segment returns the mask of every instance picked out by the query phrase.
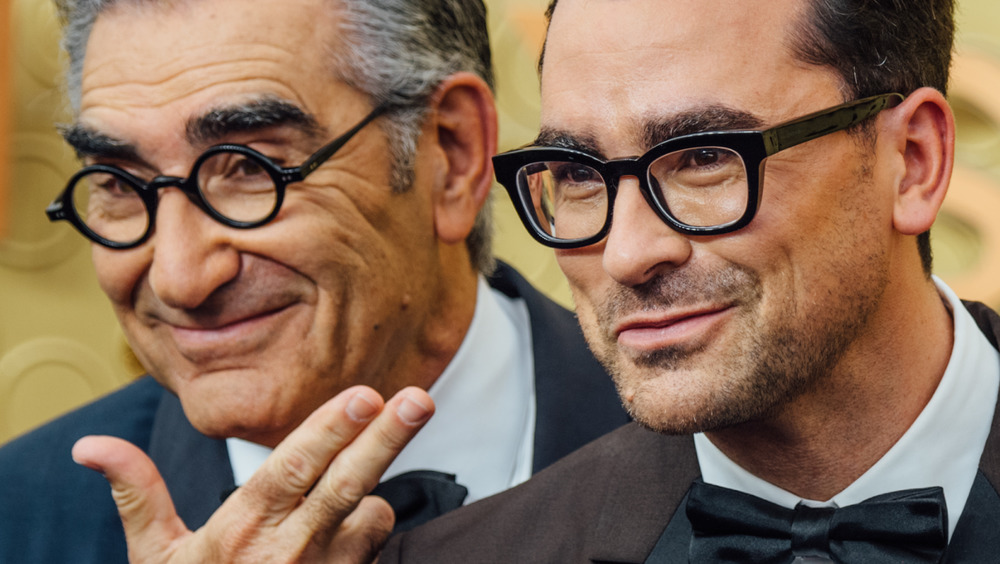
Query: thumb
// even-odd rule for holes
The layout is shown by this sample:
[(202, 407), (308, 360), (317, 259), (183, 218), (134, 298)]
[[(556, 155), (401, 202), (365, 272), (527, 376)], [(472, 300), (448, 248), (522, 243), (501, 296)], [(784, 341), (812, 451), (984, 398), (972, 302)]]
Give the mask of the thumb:
[(124, 529), (129, 550), (130, 562), (146, 564), (166, 562), (179, 540), (191, 534), (177, 514), (164, 481), (150, 458), (139, 448), (122, 439), (105, 436), (89, 436), (81, 439), (73, 446), (72, 455), (76, 463), (99, 472), (108, 480)]

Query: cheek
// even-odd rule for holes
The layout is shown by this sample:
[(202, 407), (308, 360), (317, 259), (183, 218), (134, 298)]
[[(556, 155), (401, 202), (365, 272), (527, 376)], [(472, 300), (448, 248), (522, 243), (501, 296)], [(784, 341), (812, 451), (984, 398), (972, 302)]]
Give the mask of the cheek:
[(92, 248), (92, 259), (99, 285), (105, 293), (117, 308), (131, 304), (134, 289), (142, 275), (148, 268), (149, 260), (147, 249), (148, 245), (132, 250), (113, 250), (94, 244)]

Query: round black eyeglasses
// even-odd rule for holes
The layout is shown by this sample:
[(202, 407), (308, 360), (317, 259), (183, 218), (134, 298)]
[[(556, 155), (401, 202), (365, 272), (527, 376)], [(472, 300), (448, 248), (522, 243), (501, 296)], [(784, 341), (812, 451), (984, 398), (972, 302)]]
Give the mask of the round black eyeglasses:
[(903, 101), (903, 95), (892, 93), (852, 101), (795, 119), (766, 130), (704, 132), (672, 138), (656, 145), (642, 156), (606, 161), (573, 149), (549, 147), (528, 147), (497, 155), (493, 159), (497, 179), (507, 190), (522, 222), (535, 239), (546, 246), (563, 249), (584, 247), (601, 241), (610, 229), (619, 179), (623, 176), (635, 176), (646, 201), (663, 221), (678, 232), (690, 235), (716, 235), (732, 232), (749, 224), (758, 209), (763, 180), (764, 160), (775, 153), (814, 139), (849, 128)]
[(386, 111), (388, 107), (384, 104), (377, 107), (351, 129), (318, 150), (297, 167), (283, 168), (264, 155), (244, 145), (224, 144), (211, 147), (196, 160), (187, 178), (160, 176), (147, 182), (118, 167), (99, 164), (85, 167), (73, 176), (62, 193), (46, 208), (50, 221), (67, 220), (90, 240), (113, 249), (126, 249), (138, 246), (147, 240), (153, 231), (160, 188), (176, 187), (208, 215), (224, 225), (242, 229), (256, 228), (274, 219), (280, 210), (288, 184), (302, 181), (326, 161), (363, 128)]

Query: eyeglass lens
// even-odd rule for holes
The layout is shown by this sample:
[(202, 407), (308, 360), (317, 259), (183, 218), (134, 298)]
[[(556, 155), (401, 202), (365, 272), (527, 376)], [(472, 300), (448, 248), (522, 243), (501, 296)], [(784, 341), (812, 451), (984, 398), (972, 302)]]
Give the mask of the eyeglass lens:
[[(723, 225), (738, 220), (746, 211), (749, 194), (746, 168), (740, 155), (732, 149), (717, 147), (695, 147), (664, 154), (650, 163), (645, 179), (659, 205), (678, 222), (694, 227), (710, 227)], [(566, 240), (589, 238), (599, 233), (607, 220), (610, 203), (607, 179), (595, 168), (580, 163), (551, 161), (528, 164), (520, 169), (517, 178), (522, 190), (530, 194), (537, 223), (551, 237)]]
[(141, 238), (149, 226), (149, 216), (145, 204), (138, 193), (139, 187), (122, 175), (107, 172), (95, 171), (78, 178), (71, 188), (74, 211), (89, 229), (102, 238), (119, 243), (130, 243)]
[[(249, 223), (262, 220), (271, 214), (277, 205), (278, 191), (275, 182), (263, 163), (252, 155), (231, 151), (219, 151), (206, 156), (198, 165), (194, 175), (202, 200), (220, 215), (233, 221)], [(127, 244), (140, 239), (149, 227), (150, 215), (139, 192), (141, 188), (124, 175), (101, 171), (93, 171), (78, 178), (72, 187), (72, 199), (76, 214), (92, 232), (110, 241)]]

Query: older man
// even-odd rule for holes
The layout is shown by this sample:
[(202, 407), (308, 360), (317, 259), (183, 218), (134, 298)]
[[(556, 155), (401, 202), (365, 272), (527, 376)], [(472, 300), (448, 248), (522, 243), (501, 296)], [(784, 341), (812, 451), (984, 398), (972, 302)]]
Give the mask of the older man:
[[(325, 516), (344, 499), (341, 490), (314, 484), (339, 447), (363, 448), (368, 437), (392, 438), (384, 457), (338, 457), (334, 465), (382, 469), (438, 405), (435, 419), (387, 470), (391, 480), (376, 492), (390, 500), (404, 529), (450, 508), (509, 488), (568, 452), (627, 421), (610, 382), (587, 351), (572, 316), (538, 294), (505, 265), (493, 275), (487, 202), (496, 132), (484, 7), (479, 1), (254, 0), (63, 2), (70, 65), (69, 88), (77, 116), (64, 133), (85, 164), (49, 209), (50, 218), (69, 221), (92, 242), (94, 267), (134, 351), (152, 376), (14, 442), (0, 452), (0, 561), (124, 562), (126, 549), (114, 502), (131, 505), (118, 486), (113, 501), (100, 475), (71, 463), (70, 446), (83, 435), (119, 436), (148, 452), (174, 501), (161, 506), (176, 533), (201, 527), (235, 485), (244, 485), (211, 529), (245, 539), (283, 516), (297, 532), (275, 529), (276, 542), (253, 545), (266, 551), (296, 543), (298, 553), (318, 555), (339, 524)], [(114, 478), (122, 470), (165, 495), (158, 473), (140, 453), (119, 439), (91, 438), (76, 445), (75, 460)], [(285, 447), (257, 480), (249, 478), (273, 449), (323, 404), (305, 440)], [(347, 482), (351, 492), (366, 493), (374, 483)], [(332, 450), (328, 457), (314, 455), (316, 445)], [(382, 399), (403, 390), (383, 411)], [(457, 475), (458, 488), (440, 473)]]
[(638, 422), (594, 443), (521, 486), (390, 541), (382, 562), (996, 562), (1000, 541), (1000, 424), (997, 418), (1000, 317), (981, 304), (964, 303), (932, 275), (927, 234), (946, 194), (953, 161), (954, 119), (944, 96), (953, 37), (952, 0), (804, 0), (745, 2), (737, 0), (564, 0), (553, 6), (542, 70), (542, 130), (535, 146), (496, 157), (497, 175), (515, 197), (522, 219), (538, 240), (557, 249), (560, 264), (570, 281), (588, 344), (613, 374), (621, 396)]

